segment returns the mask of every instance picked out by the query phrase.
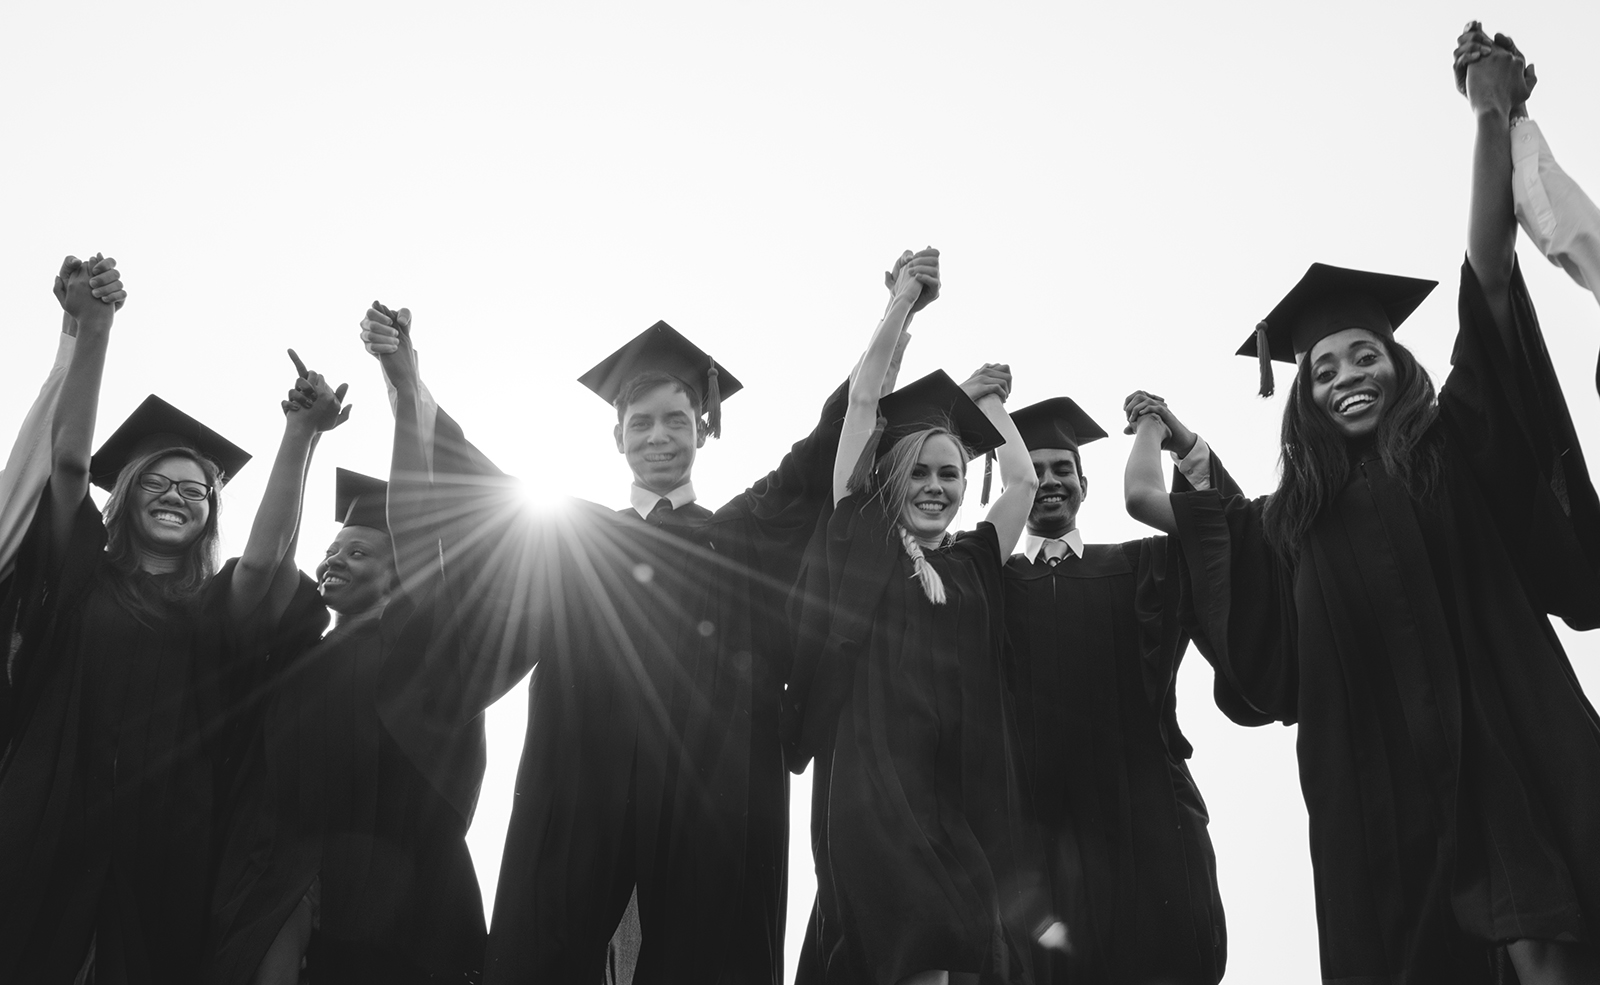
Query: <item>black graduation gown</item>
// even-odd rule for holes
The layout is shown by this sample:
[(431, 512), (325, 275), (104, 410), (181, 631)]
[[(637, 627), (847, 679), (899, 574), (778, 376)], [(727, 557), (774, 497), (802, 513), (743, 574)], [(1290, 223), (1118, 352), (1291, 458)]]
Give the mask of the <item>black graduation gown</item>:
[(75, 518), (71, 542), (62, 556), (53, 556), (49, 494), (45, 494), (22, 549), (6, 606), (9, 690), (0, 763), (0, 982), (72, 982), (93, 944), (97, 982), (168, 984), (200, 981), (211, 890), (221, 835), (220, 806), (239, 751), (229, 717), (249, 688), (251, 633), (229, 625), (227, 609), (233, 562), (212, 578), (196, 601), (147, 626), (117, 600), (108, 582), (125, 576), (112, 570), (104, 557), (105, 529), (92, 500), (86, 495)]
[(442, 547), (464, 644), (453, 690), (431, 690), (427, 716), (482, 710), (532, 667), (526, 737), (497, 891), (486, 966), (486, 982), (600, 981), (608, 943), (636, 885), (643, 939), (634, 981), (776, 982), (781, 975), (787, 852), (787, 782), (778, 735), (779, 699), (792, 645), (784, 620), (784, 602), (817, 517), (827, 499), (846, 392), (843, 385), (829, 398), (815, 432), (794, 446), (774, 471), (714, 513), (694, 505), (646, 521), (580, 502), (531, 519), (496, 470), (441, 411), (434, 446), (433, 514), (451, 518)]
[(1332, 507), (1317, 519), (1296, 566), (1280, 563), (1262, 538), (1262, 502), (1193, 492), (1172, 495), (1196, 615), (1215, 664), (1258, 710), (1299, 727), (1298, 758), (1309, 819), (1324, 979), (1344, 983), (1487, 982), (1492, 944), (1522, 938), (1600, 942), (1600, 727), (1547, 620), (1549, 612), (1582, 629), (1600, 625), (1600, 509), (1519, 270), (1512, 284), (1517, 350), (1507, 352), (1470, 266), (1463, 267), (1454, 369), (1441, 390), (1437, 440), (1443, 443), (1445, 466), (1438, 498), (1421, 506), (1375, 461), (1361, 461)]
[(819, 889), (798, 976), (801, 982), (895, 984), (908, 975), (932, 969), (979, 973), (986, 983), (1027, 980), (1029, 934), (1042, 902), (1024, 881), (1037, 862), (1026, 826), (1016, 768), (1015, 725), (1002, 673), (1003, 597), (1000, 550), (993, 526), (985, 522), (925, 556), (943, 579), (948, 600), (940, 606), (929, 601), (880, 501), (850, 496), (841, 501), (811, 546), (798, 598), (803, 643), (791, 694), (797, 768), (807, 754), (815, 757), (812, 840)]
[[(315, 880), (318, 888), (318, 918), (306, 959), (311, 983), (466, 983), (480, 980), (486, 931), (481, 897), (465, 837), (472, 818), (435, 787), (396, 739), (380, 710), (381, 682), (399, 643), (398, 630), (414, 616), (407, 598), (395, 599), (381, 616), (345, 624), (319, 639), (329, 617), (311, 580), (303, 576), (273, 646), (260, 728), (244, 761), (217, 891), (216, 949), (209, 981), (248, 985), (272, 941)], [(476, 719), (449, 739), (473, 784), (481, 773), (482, 723)]]
[[(1215, 984), (1225, 971), (1225, 924), (1204, 802), (1186, 763), (1193, 749), (1177, 726), (1175, 681), (1188, 640), (1178, 593), (1179, 545), (1160, 536), (1113, 545), (1085, 544), (1084, 557), (1067, 557), (1055, 566), (1015, 554), (1004, 568), (1008, 679), (1017, 704), (1022, 761), (1034, 814), (1040, 826), (1054, 917), (1068, 925), (1071, 950), (1035, 949), (1037, 982)], [(1219, 460), (1212, 456), (1212, 484), (1226, 495), (1238, 491)], [(1236, 712), (1243, 703), (1220, 676), (1216, 683), (1219, 705)], [(1188, 488), (1180, 473), (1174, 488)]]

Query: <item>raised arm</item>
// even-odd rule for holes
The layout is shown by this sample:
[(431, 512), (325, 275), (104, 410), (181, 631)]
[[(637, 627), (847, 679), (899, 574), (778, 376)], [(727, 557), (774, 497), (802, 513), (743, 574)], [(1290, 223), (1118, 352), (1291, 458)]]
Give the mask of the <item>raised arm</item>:
[(1520, 53), (1493, 43), (1466, 67), (1465, 89), (1476, 119), (1467, 257), (1500, 331), (1510, 342), (1513, 325), (1510, 303), (1510, 284), (1515, 261), (1516, 219), (1511, 183), (1512, 167), (1510, 120), (1513, 110), (1524, 105), (1533, 85)]
[[(289, 355), (300, 375), (282, 406), (286, 426), (245, 548), (236, 567), (230, 590), (230, 612), (237, 620), (258, 607), (278, 579), (296, 537), (302, 506), (304, 481), (317, 435), (347, 421), (351, 407), (342, 405), (347, 385), (332, 388), (319, 373), (308, 370), (291, 349)], [(279, 600), (286, 605), (290, 597), (286, 595)]]
[(91, 447), (106, 353), (114, 314), (127, 297), (113, 259), (97, 256), (86, 262), (67, 256), (56, 279), (55, 292), (64, 310), (78, 325), (78, 339), (63, 383), (52, 425), (51, 490), (53, 527), (52, 540), (59, 553), (69, 542), (75, 516), (89, 488)]
[(908, 319), (937, 296), (939, 288), (938, 251), (930, 247), (917, 253), (904, 253), (891, 274), (893, 285), (891, 300), (851, 378), (847, 408), (835, 461), (832, 499), (836, 503), (848, 493), (849, 480), (876, 427), (877, 405), (892, 366), (897, 369), (899, 357), (904, 348), (903, 331)]
[(1125, 470), (1124, 480), (1126, 509), (1133, 518), (1167, 534), (1176, 534), (1177, 526), (1164, 478), (1161, 454), (1164, 445), (1173, 441), (1172, 432), (1150, 404), (1137, 398), (1148, 396), (1137, 392), (1128, 398), (1129, 425), (1134, 428), (1135, 439)]
[[(1001, 389), (992, 389), (977, 400), (977, 405), (1005, 439), (1005, 443), (995, 452), (1002, 484), (1002, 493), (989, 508), (986, 518), (995, 528), (1002, 562), (1010, 556), (1022, 534), (1032, 507), (1038, 483), (1028, 450), (1010, 415), (1005, 411)], [(985, 369), (1005, 376), (1005, 392), (1009, 392), (1009, 367), (1002, 364), (988, 364)]]

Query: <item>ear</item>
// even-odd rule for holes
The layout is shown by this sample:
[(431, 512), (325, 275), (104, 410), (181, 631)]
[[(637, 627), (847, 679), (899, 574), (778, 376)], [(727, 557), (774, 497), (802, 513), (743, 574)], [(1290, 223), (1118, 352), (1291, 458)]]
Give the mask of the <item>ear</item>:
[(709, 435), (709, 425), (704, 418), (696, 420), (696, 449), (703, 448)]
[(1086, 475), (1080, 474), (1079, 477), (1081, 490), (1083, 499), (1087, 499), (1089, 491), (1089, 481)]
[(614, 428), (614, 439), (618, 453), (625, 453), (623, 441), (623, 430), (620, 422)]

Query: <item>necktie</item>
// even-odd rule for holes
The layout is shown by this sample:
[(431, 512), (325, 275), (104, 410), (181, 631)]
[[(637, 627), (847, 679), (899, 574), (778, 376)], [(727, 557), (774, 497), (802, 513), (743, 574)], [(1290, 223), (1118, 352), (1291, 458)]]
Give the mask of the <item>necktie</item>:
[(647, 520), (657, 524), (664, 524), (673, 510), (672, 504), (668, 498), (662, 497), (656, 503), (648, 515)]
[(1068, 554), (1070, 549), (1064, 539), (1052, 538), (1045, 540), (1042, 552), (1045, 562), (1054, 568)]

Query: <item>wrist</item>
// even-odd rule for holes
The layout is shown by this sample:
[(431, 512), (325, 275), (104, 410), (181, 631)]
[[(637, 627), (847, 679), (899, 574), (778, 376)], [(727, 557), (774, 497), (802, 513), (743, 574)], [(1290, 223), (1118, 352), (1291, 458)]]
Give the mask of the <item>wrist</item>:
[(1193, 450), (1197, 442), (1197, 435), (1193, 432), (1185, 429), (1180, 433), (1175, 433), (1173, 441), (1173, 451), (1181, 459), (1188, 456)]
[(1511, 111), (1510, 106), (1502, 103), (1493, 103), (1487, 105), (1475, 106), (1474, 109), (1480, 125), (1489, 124), (1508, 128)]

